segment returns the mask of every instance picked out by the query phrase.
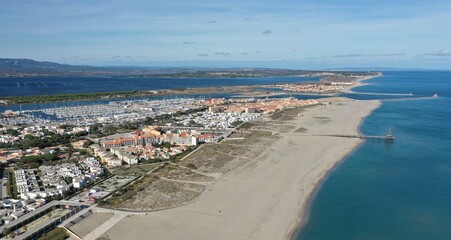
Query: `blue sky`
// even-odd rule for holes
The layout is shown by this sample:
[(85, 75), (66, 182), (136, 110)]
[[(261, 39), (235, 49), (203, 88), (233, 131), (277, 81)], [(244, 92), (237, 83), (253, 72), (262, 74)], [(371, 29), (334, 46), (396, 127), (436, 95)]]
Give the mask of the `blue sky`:
[(0, 57), (27, 58), (73, 64), (159, 66), (239, 67), (281, 67), (302, 69), (352, 67), (393, 67), (451, 69), (451, 1), (447, 0), (377, 0), (277, 0), (234, 0), (222, 1), (200, 0), (116, 0), (102, 1), (81, 0), (75, 1), (51, 0), (29, 1), (0, 1)]

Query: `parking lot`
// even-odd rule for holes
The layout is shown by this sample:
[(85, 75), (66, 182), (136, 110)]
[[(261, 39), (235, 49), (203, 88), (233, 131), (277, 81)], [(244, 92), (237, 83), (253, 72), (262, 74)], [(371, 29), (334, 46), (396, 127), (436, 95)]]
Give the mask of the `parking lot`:
[(86, 190), (71, 198), (70, 201), (74, 201), (82, 203), (91, 204), (95, 203), (99, 199), (101, 199), (113, 192), (132, 181), (136, 177), (132, 176), (118, 176), (116, 175)]

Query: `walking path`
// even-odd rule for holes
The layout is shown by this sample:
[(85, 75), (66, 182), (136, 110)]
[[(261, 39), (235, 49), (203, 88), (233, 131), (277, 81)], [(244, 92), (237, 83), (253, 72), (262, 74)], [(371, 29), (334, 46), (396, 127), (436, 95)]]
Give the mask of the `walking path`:
[(159, 176), (161, 177), (159, 178), (166, 181), (182, 183), (196, 184), (201, 185), (205, 185), (205, 186), (210, 184), (213, 182), (207, 182), (191, 181), (183, 180), (171, 179)]
[(122, 211), (117, 211), (106, 209), (96, 208), (92, 211), (103, 212), (107, 212), (114, 213), (113, 217), (112, 217), (103, 223), (95, 229), (86, 235), (83, 239), (86, 240), (94, 240), (98, 238), (116, 224), (126, 217), (130, 216), (128, 215), (141, 214), (139, 213), (130, 213)]
[(180, 165), (172, 162), (166, 162), (169, 164), (180, 167), (181, 168), (189, 170), (193, 172), (204, 176), (217, 178), (217, 175), (215, 174), (210, 174), (198, 171), (194, 169), (189, 168), (185, 166)]

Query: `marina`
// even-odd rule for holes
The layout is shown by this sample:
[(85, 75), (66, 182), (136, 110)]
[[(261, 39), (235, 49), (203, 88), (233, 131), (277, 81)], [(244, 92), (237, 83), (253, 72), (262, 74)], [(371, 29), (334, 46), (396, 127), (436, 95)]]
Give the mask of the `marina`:
[(125, 121), (144, 119), (147, 117), (154, 117), (163, 114), (171, 114), (180, 111), (185, 111), (190, 109), (202, 107), (202, 102), (205, 98), (168, 98), (170, 99), (152, 100), (134, 100), (116, 101), (105, 104), (101, 104), (73, 105), (49, 107), (45, 108), (4, 112), (4, 117), (0, 119), (0, 123), (8, 125), (27, 124), (50, 123), (54, 123), (80, 126), (91, 125), (95, 123), (117, 123)]

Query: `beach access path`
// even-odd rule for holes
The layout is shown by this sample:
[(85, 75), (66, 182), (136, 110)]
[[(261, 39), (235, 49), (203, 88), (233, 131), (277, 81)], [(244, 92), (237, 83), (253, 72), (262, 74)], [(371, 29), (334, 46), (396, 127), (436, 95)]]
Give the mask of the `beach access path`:
[(341, 138), (311, 135), (358, 134), (358, 127), (362, 120), (380, 105), (380, 101), (364, 101), (342, 100), (308, 109), (290, 123), (296, 126), (290, 133), (280, 133), (280, 139), (275, 143), (261, 156), (245, 167), (225, 176), (209, 186), (197, 200), (185, 206), (167, 210), (151, 212), (146, 215), (134, 215), (125, 217), (102, 235), (112, 240), (127, 239), (185, 239), (208, 240), (212, 239), (225, 240), (256, 239), (260, 240), (289, 239), (301, 220), (310, 197), (315, 188), (327, 174), (335, 166), (347, 155), (353, 151), (363, 140), (350, 138)]

